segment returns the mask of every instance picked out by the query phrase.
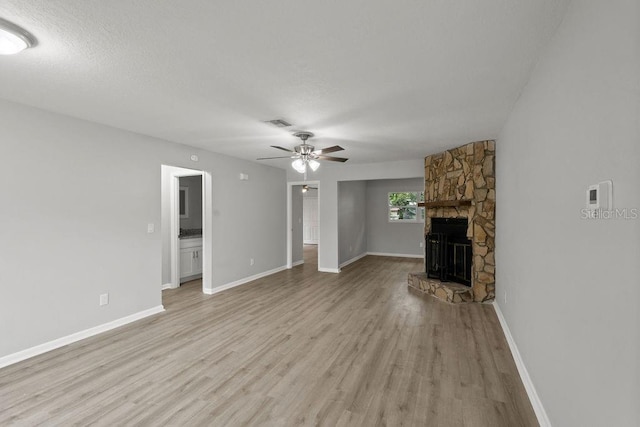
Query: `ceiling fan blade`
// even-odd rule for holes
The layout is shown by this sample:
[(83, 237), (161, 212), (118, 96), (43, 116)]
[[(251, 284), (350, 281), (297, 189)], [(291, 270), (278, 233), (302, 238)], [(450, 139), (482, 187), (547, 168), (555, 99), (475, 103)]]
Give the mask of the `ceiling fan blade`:
[(277, 157), (268, 157), (258, 158), (255, 160), (259, 160), (276, 159), (289, 158), (293, 158), (296, 156), (279, 156)]
[(312, 153), (320, 155), (344, 150), (345, 149), (337, 145), (333, 146), (316, 150)]
[(293, 152), (294, 151), (280, 146), (276, 146), (272, 145), (271, 147), (274, 148), (289, 152)]
[(348, 158), (334, 157), (320, 155), (316, 158), (320, 160), (325, 160), (339, 162), (345, 162), (349, 159)]

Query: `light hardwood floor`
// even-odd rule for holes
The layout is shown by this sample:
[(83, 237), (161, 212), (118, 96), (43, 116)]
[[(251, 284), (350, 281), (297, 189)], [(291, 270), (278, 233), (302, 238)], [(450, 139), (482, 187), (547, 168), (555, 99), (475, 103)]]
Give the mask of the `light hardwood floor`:
[(410, 294), (407, 290), (407, 273), (422, 269), (421, 260), (369, 256), (344, 268), (341, 274), (318, 273), (314, 247), (306, 246), (305, 264), (212, 296), (202, 295), (199, 280), (162, 293), (166, 312), (0, 370), (0, 425), (176, 425), (238, 426), (242, 425), (413, 426), (538, 426), (492, 306), (476, 304), (454, 306)]

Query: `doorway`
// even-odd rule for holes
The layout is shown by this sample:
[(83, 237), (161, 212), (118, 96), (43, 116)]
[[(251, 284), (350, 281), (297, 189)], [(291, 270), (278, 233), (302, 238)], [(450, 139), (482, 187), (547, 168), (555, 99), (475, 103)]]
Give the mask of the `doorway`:
[(191, 176), (182, 176), (178, 177), (179, 185), (179, 197), (178, 201), (179, 211), (179, 230), (178, 234), (179, 244), (179, 284), (202, 278), (203, 266), (202, 262), (203, 256), (202, 221), (203, 218), (202, 213), (202, 175), (193, 175)]
[[(288, 183), (287, 199), (287, 267), (290, 268), (305, 262), (305, 258), (308, 258), (310, 253), (316, 254), (314, 264), (318, 266), (318, 257), (320, 245), (320, 217), (319, 213), (320, 193), (320, 181), (305, 181), (303, 182), (292, 182)], [(315, 249), (310, 252), (309, 249)]]
[(180, 287), (181, 282), (201, 277), (203, 293), (208, 293), (212, 287), (212, 262), (211, 209), (212, 205), (211, 188), (211, 175), (205, 171), (162, 165), (161, 201), (162, 205), (161, 225), (162, 231), (162, 289), (174, 289)]

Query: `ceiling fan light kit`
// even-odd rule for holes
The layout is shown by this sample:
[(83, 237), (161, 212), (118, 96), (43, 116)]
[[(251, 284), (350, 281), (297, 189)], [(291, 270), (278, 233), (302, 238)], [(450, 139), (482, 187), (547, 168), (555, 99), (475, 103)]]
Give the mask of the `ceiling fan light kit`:
[(292, 166), (297, 172), (301, 173), (305, 173), (306, 171), (306, 163), (303, 159), (299, 158), (292, 162)]
[(294, 158), (291, 166), (298, 172), (305, 175), (306, 180), (306, 174), (309, 168), (314, 172), (318, 170), (320, 163), (318, 160), (322, 160), (342, 162), (346, 162), (348, 158), (343, 158), (327, 156), (324, 154), (344, 150), (341, 146), (334, 146), (316, 150), (314, 146), (306, 143), (307, 139), (314, 137), (314, 133), (303, 131), (292, 134), (302, 140), (302, 144), (297, 146), (292, 150), (279, 146), (270, 146), (274, 148), (292, 153), (291, 155), (287, 156), (259, 158), (256, 160), (262, 160), (284, 158)]

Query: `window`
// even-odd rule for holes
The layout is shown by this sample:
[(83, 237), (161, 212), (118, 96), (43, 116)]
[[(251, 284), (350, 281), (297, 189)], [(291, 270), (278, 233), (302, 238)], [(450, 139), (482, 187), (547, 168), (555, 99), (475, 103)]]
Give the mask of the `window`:
[(424, 201), (424, 192), (390, 192), (388, 195), (388, 218), (389, 222), (424, 222), (425, 214), (424, 207), (418, 207), (418, 203)]

